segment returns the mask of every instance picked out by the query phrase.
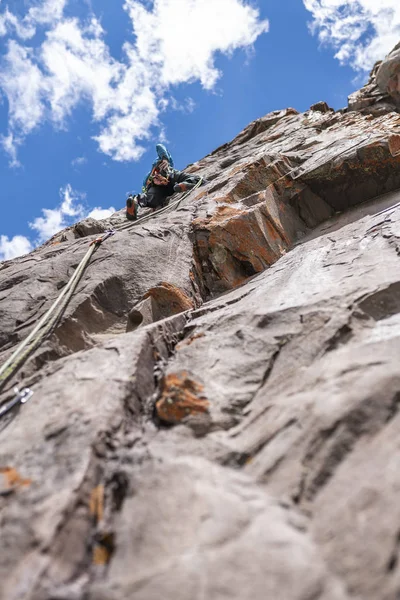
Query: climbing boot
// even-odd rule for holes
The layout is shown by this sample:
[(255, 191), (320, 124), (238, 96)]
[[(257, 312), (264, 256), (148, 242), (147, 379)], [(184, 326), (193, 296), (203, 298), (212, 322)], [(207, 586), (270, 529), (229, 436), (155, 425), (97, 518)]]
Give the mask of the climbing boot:
[(138, 202), (136, 196), (131, 195), (127, 198), (126, 203), (126, 216), (128, 220), (137, 220), (138, 206)]

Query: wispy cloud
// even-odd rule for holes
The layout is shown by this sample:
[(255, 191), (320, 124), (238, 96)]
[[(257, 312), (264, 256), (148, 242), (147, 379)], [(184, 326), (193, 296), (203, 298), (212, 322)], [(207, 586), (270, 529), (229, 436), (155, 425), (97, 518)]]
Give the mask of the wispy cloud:
[(376, 60), (381, 59), (391, 50), (398, 41), (400, 36), (400, 4), (398, 0), (303, 0), (306, 9), (310, 11), (312, 15), (311, 31), (318, 34), (321, 43), (334, 47), (336, 51), (335, 57), (343, 64), (348, 64), (358, 71), (370, 70)]
[(181, 112), (185, 114), (189, 114), (193, 112), (196, 108), (196, 104), (194, 100), (190, 97), (188, 97), (182, 102), (177, 101), (172, 95), (169, 101), (169, 104), (172, 109)]
[(73, 189), (71, 185), (67, 184), (66, 186), (60, 189), (60, 201), (56, 208), (42, 208), (42, 215), (34, 219), (29, 225), (34, 233), (35, 238), (31, 239), (25, 236), (19, 235), (10, 238), (4, 235), (0, 235), (0, 260), (8, 260), (29, 252), (39, 245), (43, 243), (61, 230), (72, 225), (78, 221), (89, 217), (99, 220), (107, 218), (117, 210), (113, 207), (105, 208), (100, 207), (90, 208), (86, 207), (86, 194)]
[(21, 165), (17, 157), (17, 151), (18, 147), (22, 142), (22, 140), (18, 138), (17, 139), (11, 131), (8, 135), (0, 135), (0, 144), (8, 155), (10, 160), (10, 167), (16, 168), (21, 166)]
[(9, 260), (21, 255), (27, 254), (33, 249), (33, 245), (31, 241), (26, 237), (21, 235), (17, 235), (11, 238), (2, 234), (0, 237), (0, 260)]
[(108, 209), (104, 209), (100, 207), (96, 207), (87, 214), (87, 218), (92, 218), (98, 220), (106, 219), (114, 213), (117, 211), (114, 207), (109, 207)]
[[(69, 116), (82, 100), (91, 107), (94, 121), (98, 123), (99, 130), (95, 138), (101, 151), (118, 161), (138, 160), (144, 152), (143, 142), (151, 138), (155, 129), (164, 129), (160, 117), (168, 103), (172, 86), (199, 81), (205, 89), (212, 89), (221, 75), (215, 64), (215, 58), (218, 53), (230, 55), (237, 49), (251, 47), (259, 36), (268, 31), (268, 22), (261, 19), (259, 12), (249, 0), (193, 0), (186, 2), (179, 0), (156, 0), (151, 4), (136, 0), (125, 0), (124, 6), (135, 37), (134, 43), (127, 41), (123, 44), (123, 60), (118, 61), (112, 57), (104, 38), (104, 31), (98, 19), (93, 14), (86, 23), (76, 18), (66, 18), (63, 11), (68, 0), (46, 0), (29, 9), (25, 17), (18, 17), (7, 9), (0, 17), (0, 34), (11, 33), (16, 37), (8, 41), (7, 50), (0, 72), (0, 86), (9, 102), (9, 128), (3, 139), (3, 146), (15, 163), (18, 144), (46, 121), (51, 121), (55, 127), (67, 128)], [(39, 46), (29, 45), (27, 41), (39, 29), (45, 33), (44, 39)], [(189, 102), (188, 109), (194, 108)]]
[(20, 18), (15, 14), (11, 12), (7, 6), (2, 14), (0, 14), (0, 37), (10, 33), (15, 32), (17, 36), (23, 39), (30, 39), (35, 35), (38, 26), (48, 25), (52, 25), (61, 19), (68, 0), (43, 0), (41, 4), (36, 4), (30, 8), (24, 16)]
[(73, 190), (69, 183), (66, 187), (61, 189), (60, 193), (62, 200), (58, 207), (54, 209), (42, 209), (43, 216), (35, 218), (29, 225), (37, 234), (37, 242), (42, 243), (59, 231), (64, 228), (85, 217), (85, 211), (83, 206), (80, 202), (85, 199), (86, 195)]
[(81, 156), (76, 158), (71, 161), (71, 166), (75, 167), (79, 167), (84, 165), (88, 162), (86, 157), (85, 156)]

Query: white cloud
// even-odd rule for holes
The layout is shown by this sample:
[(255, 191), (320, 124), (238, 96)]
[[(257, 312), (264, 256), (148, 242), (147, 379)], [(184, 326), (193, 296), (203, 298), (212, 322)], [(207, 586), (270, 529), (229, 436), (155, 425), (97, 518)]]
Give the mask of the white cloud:
[(35, 29), (32, 25), (19, 20), (18, 17), (9, 11), (8, 6), (0, 16), (0, 36), (5, 36), (9, 32), (15, 31), (18, 36), (24, 39), (28, 39), (32, 37), (35, 33)]
[(21, 255), (29, 253), (33, 248), (31, 241), (26, 237), (21, 235), (17, 235), (11, 238), (11, 239), (4, 235), (0, 235), (0, 260), (9, 260)]
[[(153, 128), (164, 129), (159, 117), (167, 105), (171, 87), (199, 80), (205, 89), (211, 89), (221, 75), (214, 62), (219, 52), (230, 56), (236, 49), (251, 47), (258, 37), (268, 30), (268, 22), (260, 18), (259, 11), (247, 0), (156, 0), (152, 4), (137, 0), (125, 0), (124, 6), (136, 37), (133, 42), (123, 43), (123, 60), (118, 61), (112, 57), (104, 38), (104, 31), (94, 15), (86, 25), (76, 18), (64, 18), (63, 13), (67, 0), (44, 0), (30, 8), (24, 19), (19, 19), (7, 9), (0, 17), (0, 33), (14, 28), (22, 41), (10, 40), (4, 63), (0, 71), (0, 85), (9, 103), (9, 130), (2, 145), (16, 162), (16, 144), (47, 120), (57, 127), (67, 127), (68, 118), (79, 103), (84, 102), (91, 108), (94, 121), (99, 122), (99, 133), (94, 137), (101, 151), (118, 161), (138, 160), (144, 152), (143, 142), (153, 137)], [(35, 48), (28, 47), (23, 40), (40, 27), (46, 35), (40, 46)]]
[(336, 50), (335, 57), (343, 64), (348, 64), (357, 70), (369, 70), (376, 60), (382, 59), (395, 45), (398, 41), (400, 36), (400, 0), (303, 0), (306, 9), (310, 11), (313, 17), (311, 30), (317, 33), (321, 43), (333, 46)]
[(87, 218), (92, 218), (98, 220), (106, 219), (107, 218), (116, 212), (116, 210), (114, 207), (110, 207), (107, 209), (103, 209), (100, 207), (96, 207), (87, 214)]
[(84, 165), (88, 162), (86, 157), (85, 156), (81, 156), (76, 158), (71, 161), (71, 165), (74, 167), (79, 167)]
[(59, 23), (48, 35), (41, 48), (40, 58), (47, 74), (44, 78), (47, 90), (46, 99), (48, 101), (51, 117), (58, 125), (63, 125), (65, 119), (81, 100), (89, 100), (92, 105), (93, 115), (96, 120), (103, 119), (113, 108), (114, 90), (113, 86), (120, 78), (124, 67), (111, 58), (107, 47), (102, 39), (103, 31), (98, 22), (93, 19), (87, 27), (82, 28), (77, 19), (70, 19)]
[(32, 60), (33, 53), (31, 49), (23, 47), (13, 40), (8, 43), (8, 49), (5, 59), (4, 67), (0, 72), (0, 85), (8, 99), (9, 107), (9, 129), (8, 140), (30, 133), (41, 121), (44, 115), (44, 107), (42, 99), (46, 89), (46, 81), (40, 69)]
[(70, 184), (66, 184), (68, 185), (60, 190), (60, 195), (62, 198), (60, 205), (54, 209), (42, 209), (43, 216), (35, 218), (29, 225), (38, 234), (37, 243), (43, 243), (60, 230), (70, 225), (74, 222), (85, 217), (85, 209), (79, 202), (85, 198), (85, 194), (80, 193), (73, 190)]
[(78, 221), (90, 217), (94, 219), (99, 220), (107, 218), (117, 211), (111, 206), (105, 209), (101, 207), (97, 207), (89, 209), (83, 205), (87, 194), (75, 191), (69, 183), (65, 187), (60, 189), (60, 203), (55, 209), (42, 208), (42, 216), (36, 218), (28, 225), (36, 233), (36, 239), (33, 241), (26, 237), (21, 235), (16, 235), (10, 239), (5, 235), (0, 235), (0, 260), (8, 260), (30, 252), (38, 245), (43, 243), (61, 230), (72, 225)]
[(187, 0), (183, 2), (178, 0), (155, 0), (153, 8), (147, 11), (142, 2), (135, 0), (126, 0), (125, 6), (130, 15), (137, 40), (136, 46), (139, 58), (147, 64), (158, 66), (162, 83), (170, 85), (199, 79), (204, 87), (210, 89), (214, 86), (220, 75), (214, 64), (215, 52), (231, 54), (236, 48), (251, 46), (260, 35), (268, 30), (268, 22), (259, 20), (259, 11), (240, 0)]
[(181, 112), (185, 114), (189, 114), (195, 111), (196, 105), (195, 101), (190, 97), (188, 97), (182, 102), (177, 101), (172, 95), (169, 101), (169, 103), (172, 109)]
[(35, 34), (39, 25), (52, 25), (61, 19), (68, 0), (43, 0), (42, 4), (36, 4), (30, 8), (24, 17), (20, 18), (9, 10), (8, 5), (0, 16), (0, 36), (3, 36), (14, 31), (19, 38), (26, 39), (32, 38)]
[(23, 142), (16, 137), (15, 138), (13, 133), (10, 133), (6, 136), (0, 135), (0, 143), (3, 148), (10, 158), (10, 167), (17, 167), (21, 166), (21, 165), (17, 157), (17, 150), (18, 146)]
[(61, 19), (66, 5), (67, 5), (69, 0), (44, 0), (41, 5), (36, 5), (30, 8), (27, 15), (26, 20), (33, 25), (40, 25), (51, 24)]

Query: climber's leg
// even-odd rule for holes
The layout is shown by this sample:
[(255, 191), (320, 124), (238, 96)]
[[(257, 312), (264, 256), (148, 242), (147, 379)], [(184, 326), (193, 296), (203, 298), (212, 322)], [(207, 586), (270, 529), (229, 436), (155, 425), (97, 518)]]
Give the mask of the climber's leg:
[[(174, 184), (174, 192), (182, 192), (187, 191), (191, 189), (197, 185), (201, 178), (199, 176), (187, 174), (184, 172), (175, 171), (173, 182)], [(201, 183), (204, 184), (204, 181)]]
[(172, 195), (173, 191), (170, 185), (166, 186), (158, 186), (154, 185), (149, 187), (146, 193), (140, 196), (146, 196), (145, 204), (142, 205), (148, 207), (155, 209), (158, 209), (166, 205), (168, 196)]

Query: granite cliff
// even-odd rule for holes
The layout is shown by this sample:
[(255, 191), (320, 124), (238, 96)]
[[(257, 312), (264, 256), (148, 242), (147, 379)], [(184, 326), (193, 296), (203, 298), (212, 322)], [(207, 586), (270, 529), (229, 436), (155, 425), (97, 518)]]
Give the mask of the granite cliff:
[(279, 600), (397, 600), (400, 596), (400, 474), (399, 463), (400, 441), (400, 48), (373, 69), (368, 84), (349, 98), (348, 108), (336, 112), (320, 101), (303, 114), (291, 108), (273, 112), (250, 124), (237, 137), (187, 169), (209, 180), (175, 207), (126, 229), (123, 210), (102, 222), (87, 220), (58, 234), (31, 254), (0, 264), (0, 364), (8, 358), (63, 289), (94, 237), (113, 226), (118, 232), (99, 247), (54, 332), (1, 391), (0, 402), (11, 400), (14, 384), (34, 390), (32, 399), (0, 420), (1, 600)]

